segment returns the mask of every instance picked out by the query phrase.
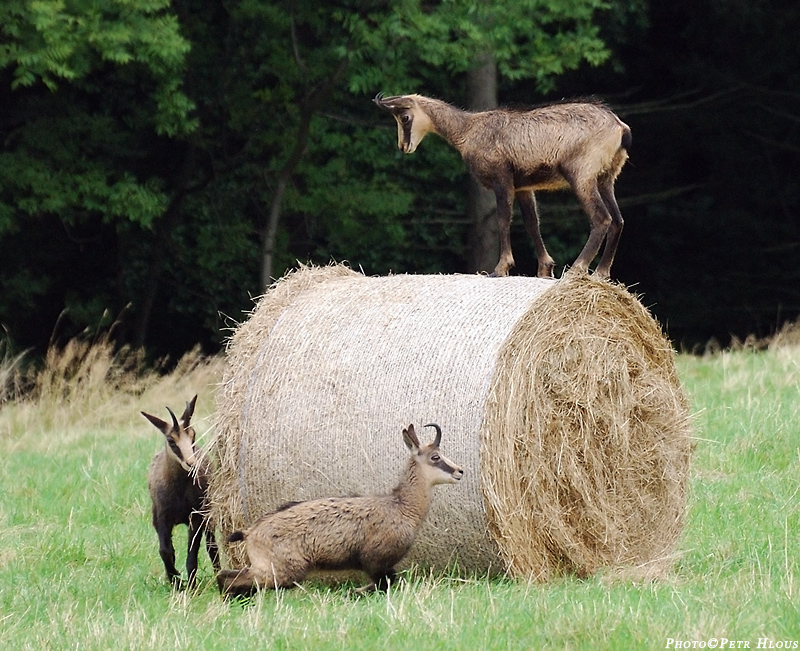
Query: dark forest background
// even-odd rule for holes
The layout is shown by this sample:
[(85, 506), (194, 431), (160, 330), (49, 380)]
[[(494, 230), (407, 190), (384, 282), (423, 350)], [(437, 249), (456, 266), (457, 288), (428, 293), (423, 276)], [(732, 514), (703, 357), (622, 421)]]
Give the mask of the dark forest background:
[[(242, 321), (267, 283), (301, 262), (345, 261), (368, 274), (475, 272), (496, 262), (490, 204), (471, 184), (465, 165), (444, 142), (431, 135), (411, 157), (397, 152), (395, 122), (370, 102), (377, 92), (429, 94), (466, 108), (535, 104), (567, 97), (603, 98), (633, 129), (633, 149), (616, 187), (626, 226), (611, 276), (638, 292), (679, 347), (699, 349), (712, 338), (727, 346), (732, 337), (767, 336), (800, 312), (800, 5), (772, 0), (559, 0), (398, 2), (232, 0), (228, 2), (154, 0), (33, 2), (8, 0), (0, 8), (0, 325), (7, 350), (44, 350), (50, 342), (110, 327), (119, 343), (145, 347), (151, 356), (177, 356), (199, 343), (208, 352), (218, 351), (233, 323)], [(539, 195), (543, 235), (560, 271), (579, 253), (588, 233), (588, 220), (569, 193)], [(537, 264), (519, 218), (512, 233), (518, 274), (535, 275)]]

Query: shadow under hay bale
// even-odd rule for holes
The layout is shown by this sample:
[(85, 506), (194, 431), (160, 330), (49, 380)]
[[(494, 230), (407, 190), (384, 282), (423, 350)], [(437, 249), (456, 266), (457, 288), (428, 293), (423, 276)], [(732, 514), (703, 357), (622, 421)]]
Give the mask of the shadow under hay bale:
[[(220, 465), (210, 487), (213, 514), (225, 534), (247, 525), (284, 502), (328, 496), (387, 492), (395, 485), (407, 456), (399, 434), (408, 423), (437, 422), (443, 428), (442, 450), (466, 471), (460, 486), (436, 488), (430, 513), (406, 561), (440, 568), (456, 564), (462, 573), (509, 573), (542, 581), (565, 572), (588, 576), (603, 568), (633, 568), (633, 575), (656, 576), (668, 568), (683, 522), (690, 451), (688, 405), (675, 371), (672, 348), (647, 310), (625, 288), (581, 274), (568, 274), (558, 281), (516, 277), (492, 279), (479, 276), (413, 276), (365, 277), (343, 266), (300, 269), (277, 282), (259, 302), (250, 319), (237, 329), (227, 347), (228, 362), (218, 400), (215, 452)], [(234, 566), (244, 563), (240, 546), (226, 549)]]

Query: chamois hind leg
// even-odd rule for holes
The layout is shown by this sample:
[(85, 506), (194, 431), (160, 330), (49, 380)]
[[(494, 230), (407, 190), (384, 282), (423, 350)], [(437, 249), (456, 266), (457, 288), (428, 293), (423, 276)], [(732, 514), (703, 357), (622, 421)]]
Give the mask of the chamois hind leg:
[(190, 515), (188, 529), (188, 543), (186, 564), (189, 588), (194, 588), (196, 583), (196, 577), (198, 566), (198, 562), (199, 550), (201, 546), (203, 533), (203, 518), (199, 513), (194, 512)]
[(220, 592), (224, 597), (233, 596), (250, 596), (260, 589), (291, 588), (296, 583), (284, 576), (277, 575), (272, 564), (268, 568), (257, 566), (246, 567), (238, 570), (222, 570), (217, 575), (217, 581)]
[(512, 219), (513, 199), (513, 193), (504, 185), (496, 184), (494, 188), (497, 206), (496, 216), (499, 228), (500, 252), (499, 260), (494, 270), (490, 275), (492, 277), (500, 277), (507, 276), (514, 263), (510, 238), (510, 228)]
[(392, 568), (376, 573), (371, 577), (375, 585), (375, 589), (382, 592), (386, 592), (389, 588), (391, 584), (395, 583), (396, 574), (393, 568)]
[(356, 589), (354, 593), (361, 595), (367, 594), (378, 591), (382, 592), (386, 592), (395, 581), (396, 574), (393, 568), (386, 570), (381, 570), (369, 573), (371, 582)]
[(214, 530), (210, 523), (206, 522), (205, 525), (205, 537), (206, 549), (212, 564), (212, 566), (215, 572), (219, 572), (220, 568), (219, 553), (218, 546), (216, 542)]
[(601, 196), (596, 179), (592, 179), (588, 181), (575, 181), (575, 177), (566, 170), (562, 172), (570, 183), (581, 205), (589, 218), (591, 226), (590, 234), (584, 247), (574, 262), (573, 268), (584, 273), (588, 272), (589, 265), (597, 254), (612, 222), (612, 217)]
[(615, 197), (614, 188), (614, 180), (610, 177), (604, 177), (600, 179), (598, 184), (600, 195), (612, 218), (608, 231), (606, 241), (601, 259), (595, 271), (595, 275), (605, 278), (609, 277), (610, 273), (624, 224), (624, 222)]
[(547, 251), (540, 232), (539, 220), (534, 193), (529, 190), (524, 190), (516, 193), (516, 199), (519, 204), (526, 229), (533, 241), (538, 263), (537, 277), (551, 277), (552, 279), (555, 262)]
[(253, 596), (257, 591), (259, 587), (249, 567), (237, 570), (221, 570), (217, 575), (217, 582), (220, 594), (225, 598)]

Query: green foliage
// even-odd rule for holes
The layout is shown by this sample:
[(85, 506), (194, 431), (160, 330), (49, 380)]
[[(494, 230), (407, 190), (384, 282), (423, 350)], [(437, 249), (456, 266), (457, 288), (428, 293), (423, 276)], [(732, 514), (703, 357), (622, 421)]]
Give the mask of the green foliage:
[(39, 80), (52, 92), (58, 89), (60, 80), (74, 82), (85, 78), (105, 61), (117, 64), (142, 63), (157, 75), (171, 76), (182, 64), (189, 45), (180, 36), (175, 16), (166, 12), (170, 5), (169, 0), (115, 0), (99, 3), (88, 0), (9, 0), (0, 7), (0, 24), (4, 38), (0, 47), (0, 68), (12, 67), (14, 76), (12, 88), (33, 86)]
[[(790, 208), (797, 204), (797, 93), (797, 51), (789, 34), (797, 13), (774, 2), (656, 3), (603, 0), (445, 0), (436, 3), (287, 0), (175, 3), (164, 0), (9, 0), (0, 6), (0, 320), (15, 348), (44, 347), (50, 337), (77, 333), (106, 310), (127, 316), (118, 336), (175, 355), (198, 342), (215, 350), (224, 337), (220, 312), (238, 321), (262, 289), (259, 278), (269, 218), (279, 206), (272, 275), (276, 277), (298, 261), (344, 260), (367, 271), (467, 272), (469, 228), (465, 215), (467, 169), (457, 156), (432, 138), (411, 158), (397, 154), (393, 121), (369, 101), (378, 92), (423, 92), (463, 106), (466, 73), (491, 55), (500, 70), (501, 103), (530, 104), (544, 99), (597, 94), (611, 101), (634, 130), (634, 150), (617, 186), (626, 226), (614, 272), (621, 281), (638, 286), (677, 339), (695, 341), (758, 330), (762, 335), (797, 313), (797, 269), (791, 265), (799, 230)], [(560, 265), (572, 261), (587, 237), (587, 220), (570, 196), (541, 195), (542, 233)], [(513, 232), (518, 274), (534, 274), (535, 264), (527, 235), (517, 219)]]
[[(28, 250), (18, 265), (2, 265), (0, 281), (4, 289), (0, 303), (0, 321), (8, 328), (15, 343), (41, 345), (45, 340), (26, 340), (26, 334), (41, 337), (42, 329), (54, 329), (53, 312), (41, 304), (56, 305), (55, 314), (68, 308), (66, 320), (78, 330), (90, 324), (87, 320), (108, 309), (118, 313), (131, 298), (114, 295), (111, 238), (116, 230), (129, 221), (150, 229), (164, 214), (172, 198), (168, 161), (159, 150), (163, 137), (186, 137), (197, 125), (191, 114), (194, 106), (182, 89), (184, 64), (189, 45), (167, 0), (115, 0), (100, 3), (88, 0), (12, 0), (0, 5), (0, 135), (0, 245), (7, 260), (17, 258), (16, 246)], [(64, 232), (67, 240), (54, 255), (54, 247)], [(39, 308), (32, 312), (21, 309), (32, 302)], [(92, 268), (101, 260), (106, 267), (101, 271)], [(24, 281), (33, 275), (39, 280), (29, 285)]]
[(0, 156), (0, 186), (2, 190), (0, 213), (0, 232), (22, 226), (21, 215), (53, 214), (72, 226), (86, 214), (99, 214), (106, 223), (127, 219), (148, 225), (164, 212), (167, 200), (161, 182), (154, 176), (139, 177), (132, 158), (142, 157), (133, 152), (147, 129), (172, 136), (192, 130), (194, 124), (187, 117), (193, 105), (180, 90), (182, 66), (190, 44), (180, 36), (176, 15), (168, 13), (168, 0), (121, 0), (99, 3), (86, 0), (25, 2), (13, 0), (0, 6), (0, 29), (4, 35), (0, 49), (0, 69), (9, 69), (14, 76), (9, 89), (0, 89), (7, 108), (0, 127), (8, 135)]
[[(246, 0), (228, 5), (201, 3), (190, 7), (161, 0), (38, 0), (13, 0), (0, 7), (0, 71), (7, 73), (6, 110), (0, 117), (4, 143), (0, 156), (0, 245), (30, 250), (26, 261), (1, 271), (0, 319), (23, 344), (33, 315), (22, 307), (45, 301), (58, 308), (36, 314), (39, 329), (57, 315), (66, 334), (77, 332), (106, 308), (117, 314), (130, 304), (129, 319), (145, 319), (129, 337), (145, 341), (145, 328), (162, 333), (159, 345), (181, 349), (199, 340), (218, 347), (222, 313), (238, 320), (249, 307), (249, 295), (257, 294), (261, 242), (278, 188), (283, 186), (273, 276), (299, 260), (321, 262), (346, 259), (370, 272), (462, 270), (467, 233), (463, 212), (466, 168), (450, 150), (433, 145), (409, 162), (395, 154), (391, 125), (368, 100), (379, 90), (395, 87), (408, 92), (427, 86), (457, 101), (463, 72), (473, 65), (475, 52), (491, 49), (508, 79), (532, 78), (544, 89), (559, 71), (606, 56), (592, 21), (603, 5), (595, 0), (575, 0), (569, 3), (529, 1), (511, 6), (462, 0), (430, 5), (411, 0), (385, 4), (297, 2)], [(60, 273), (63, 264), (78, 270), (73, 279)], [(182, 344), (169, 338), (178, 330), (187, 337)], [(40, 279), (35, 288), (25, 281), (36, 274)]]
[(357, 13), (334, 12), (334, 19), (340, 19), (354, 38), (365, 45), (351, 54), (358, 65), (349, 78), (349, 88), (355, 94), (368, 93), (383, 83), (400, 92), (408, 92), (426, 81), (426, 68), (446, 69), (451, 74), (463, 73), (475, 66), (481, 54), (492, 53), (501, 74), (509, 80), (532, 79), (540, 93), (552, 89), (555, 76), (586, 61), (593, 65), (602, 64), (610, 52), (599, 36), (598, 12), (610, 6), (605, 0), (526, 0), (510, 3), (487, 2), (480, 0), (447, 0), (433, 5), (407, 0), (403, 2), (392, 3), (386, 15), (377, 12)]

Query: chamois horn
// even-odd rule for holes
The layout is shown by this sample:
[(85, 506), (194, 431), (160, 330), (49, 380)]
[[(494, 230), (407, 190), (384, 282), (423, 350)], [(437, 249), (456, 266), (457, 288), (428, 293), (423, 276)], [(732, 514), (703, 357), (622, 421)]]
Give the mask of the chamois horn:
[(402, 108), (408, 108), (412, 105), (408, 99), (406, 102), (398, 103), (399, 100), (403, 100), (405, 96), (392, 96), (386, 97), (383, 92), (379, 92), (373, 100), (376, 105), (383, 109), (391, 112), (395, 109)]
[(189, 424), (194, 411), (197, 398), (196, 394), (191, 401), (186, 401), (186, 405), (185, 409), (181, 418), (184, 427), (187, 427)]
[(440, 426), (434, 423), (430, 423), (423, 426), (426, 427), (434, 427), (437, 433), (433, 443), (434, 447), (439, 447), (441, 440), (442, 432)]
[(177, 430), (179, 429), (179, 424), (177, 419), (173, 411), (168, 407), (166, 407), (168, 411), (172, 418), (173, 423), (173, 427)]

